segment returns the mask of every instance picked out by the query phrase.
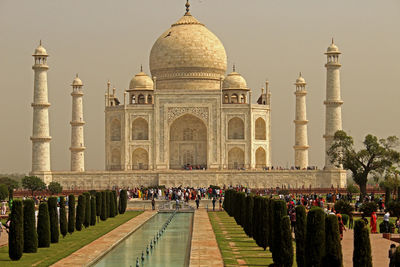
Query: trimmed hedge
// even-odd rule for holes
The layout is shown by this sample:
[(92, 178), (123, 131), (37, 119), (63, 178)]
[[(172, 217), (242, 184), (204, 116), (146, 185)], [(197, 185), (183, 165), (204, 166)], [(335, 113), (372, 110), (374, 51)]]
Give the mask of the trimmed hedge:
[(48, 205), (50, 221), (50, 231), (51, 243), (58, 243), (59, 239), (59, 225), (57, 207), (57, 197), (49, 197), (48, 201)]
[(109, 218), (110, 216), (110, 208), (111, 210), (110, 203), (110, 194), (109, 192), (111, 191), (107, 190), (106, 191), (106, 218)]
[(92, 195), (91, 200), (91, 206), (90, 204), (91, 210), (91, 214), (90, 212), (91, 216), (90, 225), (93, 226), (96, 224), (96, 197)]
[(325, 255), (322, 262), (322, 266), (333, 267), (343, 267), (343, 260), (341, 243), (339, 229), (338, 219), (336, 215), (328, 215), (325, 220)]
[(127, 199), (128, 199), (127, 195), (127, 191), (123, 189), (123, 190), (120, 191), (119, 202), (118, 208), (119, 214), (124, 214), (126, 210), (127, 206)]
[(296, 258), (297, 266), (300, 267), (306, 267), (306, 255), (305, 251), (306, 245), (306, 225), (307, 219), (306, 210), (304, 206), (300, 205), (296, 207), (296, 221), (295, 230), (296, 252)]
[(118, 210), (118, 206), (117, 193), (114, 189), (112, 192), (113, 192), (114, 208), (114, 216), (117, 216), (119, 214)]
[(280, 224), (281, 230), (280, 228), (281, 236), (281, 244), (282, 246), (277, 250), (278, 252), (279, 263), (274, 261), (274, 263), (278, 263), (278, 266), (291, 267), (292, 267), (294, 255), (292, 238), (291, 231), (291, 225), (289, 216), (285, 216), (281, 217)]
[(37, 226), (38, 242), (38, 246), (39, 248), (46, 247), (50, 247), (50, 220), (48, 208), (48, 204), (46, 202), (42, 202), (39, 206), (38, 221)]
[(305, 249), (306, 247), (306, 266), (321, 266), (322, 259), (325, 255), (325, 215), (324, 211), (320, 208), (317, 207), (310, 210), (307, 216), (307, 221), (306, 244)]
[(96, 199), (95, 197), (96, 203), (96, 216), (99, 217), (100, 217), (101, 213), (102, 201), (102, 192), (96, 192)]
[(75, 227), (77, 231), (81, 231), (82, 229), (82, 225), (84, 221), (85, 217), (85, 208), (86, 202), (85, 204), (86, 197), (83, 195), (79, 195), (78, 200), (77, 210), (76, 215), (76, 220)]
[(242, 213), (245, 214), (244, 229), (244, 230), (248, 237), (252, 237), (253, 235), (253, 214), (254, 202), (254, 198), (252, 195), (248, 195), (245, 199), (245, 207), (246, 205), (245, 212)]
[(102, 195), (101, 198), (101, 212), (100, 218), (103, 222), (104, 221), (107, 219), (107, 206), (106, 208), (107, 204), (106, 191), (102, 191), (101, 194)]
[(272, 243), (270, 243), (270, 250), (271, 250), (274, 263), (278, 264), (282, 263), (281, 254), (281, 249), (284, 245), (283, 243), (285, 242), (282, 238), (283, 235), (281, 225), (281, 219), (282, 217), (287, 215), (287, 209), (285, 201), (281, 200), (272, 200), (272, 211), (273, 209), (272, 218)]
[(36, 230), (35, 211), (35, 204), (33, 200), (31, 199), (25, 199), (23, 202), (23, 229), (24, 235), (23, 233), (24, 241), (23, 252), (26, 253), (36, 253), (37, 251), (38, 243), (38, 239)]
[(109, 217), (113, 218), (114, 216), (115, 218), (115, 213), (116, 209), (115, 204), (113, 193), (114, 192), (116, 191), (110, 191), (108, 192), (109, 198), (109, 206), (110, 208), (109, 213)]
[(368, 267), (372, 267), (371, 245), (370, 244), (369, 231), (363, 220), (360, 219), (355, 221), (354, 230), (354, 241), (353, 262), (353, 266)]
[(22, 200), (13, 200), (12, 207), (10, 217), (10, 223), (8, 240), (9, 254), (10, 259), (14, 261), (18, 260), (22, 257), (23, 253), (24, 245), (24, 238), (23, 233), (24, 235), (23, 211)]
[(71, 194), (68, 198), (68, 231), (71, 235), (74, 232), (75, 228), (75, 219), (76, 215), (75, 208), (75, 196)]
[(62, 196), (60, 196), (60, 232), (63, 237), (63, 238), (67, 235), (68, 231), (68, 226), (66, 212), (65, 202), (65, 198)]
[(90, 208), (91, 203), (90, 198), (90, 194), (87, 192), (86, 192), (83, 194), (85, 198), (85, 214), (83, 222), (83, 224), (85, 227), (86, 228), (90, 226), (91, 214), (91, 206)]

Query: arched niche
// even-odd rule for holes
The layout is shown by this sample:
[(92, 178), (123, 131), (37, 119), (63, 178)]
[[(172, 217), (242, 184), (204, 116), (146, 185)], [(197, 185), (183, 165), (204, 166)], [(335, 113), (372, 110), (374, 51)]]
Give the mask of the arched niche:
[(244, 151), (241, 149), (237, 147), (233, 148), (228, 152), (228, 169), (236, 169), (244, 168)]
[(256, 150), (255, 154), (256, 164), (256, 168), (262, 168), (266, 167), (266, 152), (264, 148), (260, 147)]
[(228, 123), (228, 139), (244, 139), (244, 124), (243, 120), (237, 117), (230, 119)]
[(137, 148), (139, 149), (135, 149), (132, 154), (132, 169), (135, 170), (146, 170), (148, 169), (149, 161), (148, 153), (145, 149), (141, 148)]
[(113, 119), (115, 120), (112, 120), (110, 132), (111, 132), (111, 141), (120, 141), (121, 139), (121, 124), (119, 120), (117, 119)]
[(266, 123), (264, 119), (260, 118), (258, 118), (255, 122), (255, 139), (258, 140), (266, 140)]
[(121, 170), (121, 154), (119, 149), (116, 148), (112, 150), (111, 157), (111, 170)]
[(145, 119), (141, 118), (136, 118), (132, 123), (132, 140), (148, 140), (149, 136), (148, 131), (149, 133), (149, 128), (148, 123)]

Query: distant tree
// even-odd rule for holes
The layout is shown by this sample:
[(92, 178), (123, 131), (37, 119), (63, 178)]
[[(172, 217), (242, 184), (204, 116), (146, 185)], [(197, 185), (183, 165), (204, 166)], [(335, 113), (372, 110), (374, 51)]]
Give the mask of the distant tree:
[(361, 192), (360, 191), (359, 187), (351, 183), (348, 183), (347, 188), (347, 192), (352, 194), (356, 194)]
[(71, 235), (74, 232), (75, 228), (75, 220), (76, 216), (75, 203), (75, 196), (72, 194), (70, 194), (68, 198), (68, 231)]
[(60, 196), (60, 203), (59, 201), (60, 209), (60, 232), (64, 238), (67, 235), (68, 231), (68, 224), (67, 220), (65, 202), (65, 198), (62, 196)]
[(50, 197), (48, 200), (48, 205), (50, 221), (50, 229), (51, 239), (51, 243), (58, 243), (59, 239), (59, 224), (57, 208), (57, 197)]
[(302, 205), (300, 205), (296, 207), (296, 221), (295, 230), (296, 252), (296, 258), (297, 266), (300, 267), (306, 267), (306, 256), (305, 252), (306, 244), (306, 222), (307, 220), (305, 207)]
[(325, 254), (325, 214), (322, 209), (317, 207), (312, 209), (308, 212), (307, 219), (306, 245), (305, 247), (306, 249), (305, 253), (306, 255), (306, 266), (317, 267), (321, 266), (321, 262)]
[(33, 176), (25, 176), (22, 180), (22, 186), (23, 188), (31, 191), (32, 197), (34, 196), (34, 192), (37, 191), (41, 191), (46, 189), (46, 185), (39, 177)]
[(91, 197), (91, 203), (90, 205), (91, 209), (90, 216), (91, 214), (90, 225), (93, 226), (96, 224), (96, 214), (97, 216), (96, 209), (96, 198), (93, 194)]
[(10, 223), (8, 239), (9, 255), (10, 259), (14, 261), (18, 260), (22, 257), (24, 245), (23, 228), (23, 209), (21, 200), (15, 200), (13, 203), (11, 212), (10, 217)]
[(336, 215), (328, 215), (325, 220), (325, 255), (322, 261), (322, 266), (327, 267), (343, 267), (343, 260), (341, 243), (339, 230), (338, 219)]
[(366, 267), (372, 267), (371, 245), (370, 244), (369, 231), (363, 220), (360, 219), (355, 221), (354, 230), (354, 239), (353, 262), (353, 266)]
[(13, 192), (14, 190), (19, 188), (19, 184), (18, 181), (15, 180), (8, 177), (1, 177), (0, 180), (0, 184), (3, 184), (7, 185), (9, 193), (8, 194), (9, 199), (10, 201), (13, 197)]
[(371, 216), (372, 212), (376, 212), (378, 207), (378, 205), (373, 201), (369, 202), (364, 202), (360, 207), (359, 211), (363, 213), (364, 215), (368, 217)]
[(9, 195), (9, 193), (8, 186), (4, 184), (0, 184), (0, 201), (2, 201), (6, 200), (6, 199)]
[(85, 227), (86, 228), (90, 226), (91, 214), (91, 207), (90, 194), (87, 192), (84, 193), (85, 199), (85, 217), (83, 223), (83, 224)]
[(51, 193), (52, 195), (61, 193), (63, 189), (60, 183), (56, 182), (50, 182), (49, 186), (48, 184), (48, 189)]
[(35, 215), (35, 205), (33, 200), (31, 199), (25, 199), (23, 202), (23, 218), (24, 230), (23, 228), (24, 234), (24, 247), (23, 252), (28, 253), (36, 253), (37, 251), (38, 244), (38, 240), (36, 228)]
[(85, 204), (86, 198), (84, 195), (80, 195), (78, 198), (78, 202), (76, 216), (76, 220), (75, 227), (77, 231), (81, 231), (82, 229), (82, 225), (84, 221), (85, 217), (85, 210), (86, 202)]
[(50, 247), (50, 220), (49, 215), (48, 206), (47, 202), (41, 202), (39, 206), (38, 221), (37, 226), (38, 242), (38, 246), (39, 248), (46, 247)]
[(333, 142), (327, 153), (329, 156), (332, 163), (338, 167), (343, 166), (344, 169), (351, 171), (353, 179), (359, 186), (363, 197), (366, 193), (366, 187), (369, 175), (375, 175), (384, 172), (400, 161), (400, 153), (395, 149), (399, 146), (399, 141), (397, 137), (391, 136), (386, 139), (380, 139), (370, 134), (366, 136), (363, 143), (364, 148), (358, 151), (355, 150), (353, 138), (349, 136), (343, 131), (336, 131)]
[(119, 212), (120, 214), (124, 214), (126, 210), (127, 204), (127, 191), (123, 189), (123, 190), (120, 191), (119, 202)]
[(348, 215), (352, 213), (354, 209), (352, 205), (347, 201), (343, 200), (339, 200), (335, 202), (334, 207), (335, 211), (342, 214), (346, 214)]

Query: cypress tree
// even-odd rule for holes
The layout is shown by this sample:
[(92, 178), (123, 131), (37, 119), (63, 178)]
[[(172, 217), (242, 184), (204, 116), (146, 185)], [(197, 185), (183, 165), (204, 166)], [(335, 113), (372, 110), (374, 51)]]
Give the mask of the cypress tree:
[(75, 227), (77, 231), (81, 231), (82, 229), (82, 225), (84, 221), (85, 217), (85, 208), (86, 202), (85, 204), (86, 197), (83, 195), (79, 195), (78, 200), (77, 210), (76, 215), (76, 220)]
[(281, 246), (278, 250), (279, 259), (279, 263), (278, 266), (291, 267), (292, 267), (293, 263), (293, 259), (294, 255), (292, 238), (290, 220), (289, 216), (286, 215), (281, 218), (281, 224), (280, 222), (281, 231), (280, 229), (281, 235)]
[(10, 217), (10, 223), (8, 240), (9, 254), (10, 259), (14, 261), (18, 260), (22, 257), (24, 246), (24, 235), (23, 229), (24, 231), (23, 213), (22, 200), (13, 200), (12, 207)]
[(90, 205), (91, 203), (90, 198), (90, 194), (87, 192), (86, 192), (83, 194), (85, 198), (85, 215), (84, 219), (83, 224), (85, 227), (85, 228), (89, 227), (91, 219), (91, 209)]
[(109, 191), (109, 200), (110, 210), (109, 217), (111, 217), (111, 218), (115, 217), (115, 212), (114, 201), (113, 192), (115, 191)]
[(90, 225), (93, 226), (96, 224), (96, 197), (92, 195), (91, 200), (91, 206), (90, 204), (91, 210), (91, 214), (90, 212), (91, 216)]
[(268, 247), (269, 230), (270, 226), (268, 222), (270, 216), (268, 208), (268, 201), (267, 199), (262, 197), (261, 200), (260, 204), (260, 208), (262, 211), (262, 216), (260, 219), (262, 225), (260, 229), (261, 229), (260, 236), (261, 234), (261, 238), (260, 241), (261, 241), (260, 245), (264, 250), (265, 252), (267, 245)]
[(65, 202), (65, 198), (62, 196), (60, 196), (60, 231), (63, 237), (64, 237), (67, 235), (68, 231), (68, 226), (66, 214)]
[(245, 212), (246, 216), (245, 221), (245, 227), (244, 229), (246, 234), (250, 237), (252, 237), (253, 231), (253, 214), (254, 202), (254, 198), (252, 195), (248, 195), (246, 198), (246, 207)]
[(247, 212), (246, 207), (247, 209), (246, 200), (246, 193), (242, 192), (240, 195), (240, 220), (240, 226), (241, 224), (242, 228), (246, 228), (245, 227), (247, 220), (247, 216), (246, 218)]
[(101, 213), (102, 201), (102, 192), (96, 192), (96, 199), (95, 197), (96, 203), (96, 216), (99, 217), (100, 217)]
[(109, 218), (110, 216), (110, 196), (109, 192), (111, 191), (107, 190), (106, 191), (106, 218)]
[(108, 218), (106, 216), (107, 214), (106, 205), (107, 207), (106, 195), (107, 195), (105, 191), (102, 191), (101, 194), (102, 194), (101, 201), (102, 199), (101, 204), (101, 213), (100, 218), (103, 222), (104, 221)]
[(38, 219), (37, 227), (38, 241), (38, 246), (39, 248), (46, 247), (50, 247), (50, 220), (48, 208), (48, 204), (46, 202), (42, 202), (39, 206)]
[(272, 201), (273, 211), (273, 221), (272, 228), (273, 226), (272, 238), (272, 242), (270, 245), (271, 250), (274, 263), (278, 264), (281, 263), (281, 258), (280, 251), (283, 245), (282, 235), (281, 220), (282, 217), (287, 215), (287, 210), (286, 203), (282, 200), (274, 200)]
[(50, 221), (50, 227), (51, 239), (51, 243), (58, 243), (59, 239), (59, 226), (57, 208), (57, 197), (50, 197), (48, 200), (48, 205)]
[(253, 211), (252, 222), (253, 227), (252, 228), (252, 236), (255, 241), (257, 245), (261, 247), (260, 242), (261, 235), (260, 232), (261, 232), (260, 227), (262, 227), (260, 219), (262, 219), (263, 215), (262, 211), (260, 208), (260, 197), (258, 196), (256, 196), (252, 199), (254, 199)]
[(302, 205), (300, 205), (296, 207), (296, 223), (295, 230), (296, 252), (296, 258), (297, 266), (300, 267), (306, 267), (306, 256), (305, 252), (306, 240), (306, 220), (307, 220), (305, 207)]
[(338, 221), (337, 217), (334, 215), (328, 215), (325, 220), (325, 255), (322, 262), (322, 265), (328, 267), (343, 267), (342, 251), (340, 237)]
[(35, 205), (33, 200), (31, 199), (27, 199), (23, 201), (23, 229), (24, 243), (23, 252), (28, 253), (36, 253), (37, 251), (38, 243), (38, 239), (36, 230), (35, 213)]
[(120, 214), (124, 214), (126, 210), (127, 202), (127, 191), (123, 189), (123, 190), (120, 191), (119, 202), (118, 210)]
[(324, 256), (325, 252), (325, 215), (324, 211), (320, 208), (312, 208), (309, 212), (307, 216), (307, 223), (306, 230), (307, 228), (306, 237), (306, 266), (313, 267), (317, 267), (321, 266), (321, 261)]
[(371, 248), (368, 228), (366, 226), (363, 220), (361, 219), (355, 221), (354, 230), (354, 241), (353, 262), (353, 266), (364, 267), (372, 267), (372, 263)]
[(75, 197), (72, 193), (68, 198), (68, 231), (71, 235), (74, 232), (75, 228), (75, 219), (76, 215), (75, 208)]
[(113, 190), (112, 192), (113, 192), (114, 208), (114, 215), (117, 216), (119, 214), (118, 209), (118, 202), (117, 191)]
[(273, 241), (273, 203), (273, 199), (269, 198), (267, 200), (267, 204), (268, 222), (268, 237), (267, 241), (268, 243), (269, 249), (272, 253)]

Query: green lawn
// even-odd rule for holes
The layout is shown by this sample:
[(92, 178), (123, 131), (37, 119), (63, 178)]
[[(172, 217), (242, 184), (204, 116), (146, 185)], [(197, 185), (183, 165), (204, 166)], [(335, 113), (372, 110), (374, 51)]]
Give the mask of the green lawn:
[(129, 211), (122, 215), (119, 215), (114, 218), (109, 218), (105, 221), (100, 221), (100, 223), (78, 232), (77, 230), (71, 235), (68, 234), (65, 238), (60, 237), (59, 243), (51, 244), (50, 248), (39, 248), (37, 253), (24, 253), (22, 257), (19, 261), (10, 261), (8, 254), (8, 246), (0, 248), (0, 267), (11, 266), (15, 267), (20, 266), (48, 266), (69, 255), (80, 248), (97, 239), (122, 224), (142, 213), (141, 211)]
[(219, 247), (221, 251), (225, 266), (238, 266), (242, 265), (251, 266), (267, 266), (272, 263), (273, 263), (272, 256), (268, 249), (265, 251), (261, 248), (257, 246), (255, 242), (252, 238), (248, 238), (241, 227), (237, 225), (234, 219), (225, 212), (209, 212), (210, 219)]

